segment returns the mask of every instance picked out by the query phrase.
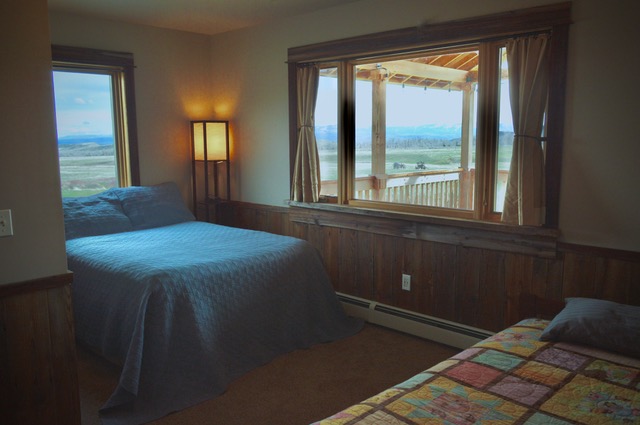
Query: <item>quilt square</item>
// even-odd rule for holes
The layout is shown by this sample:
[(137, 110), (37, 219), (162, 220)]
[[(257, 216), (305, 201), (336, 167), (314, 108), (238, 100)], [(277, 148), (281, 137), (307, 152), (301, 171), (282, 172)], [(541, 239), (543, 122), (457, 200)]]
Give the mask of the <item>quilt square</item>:
[(429, 372), (441, 372), (446, 369), (450, 367), (459, 363), (459, 361), (457, 360), (448, 359), (441, 362), (435, 365), (427, 370)]
[(330, 423), (333, 425), (340, 425), (345, 424), (360, 416), (365, 414), (375, 409), (371, 406), (360, 404), (356, 404), (347, 409), (336, 414), (323, 420), (314, 423), (311, 425), (322, 425), (326, 423)]
[(395, 388), (390, 388), (378, 394), (367, 399), (362, 403), (373, 404), (381, 404), (403, 392), (403, 390)]
[(501, 332), (487, 339), (476, 344), (476, 347), (491, 348), (527, 357), (541, 348), (549, 344), (548, 342), (540, 341), (539, 338), (542, 330), (520, 327), (516, 326)]
[(554, 347), (578, 353), (590, 357), (600, 359), (638, 369), (640, 369), (640, 358), (634, 358), (613, 352), (609, 352), (604, 350), (589, 346), (562, 342), (558, 342), (554, 344)]
[(434, 376), (434, 373), (422, 372), (405, 381), (400, 384), (396, 385), (395, 388), (406, 389), (412, 388), (416, 386), (424, 383)]
[(439, 377), (427, 385), (416, 390), (389, 404), (386, 409), (398, 415), (402, 415), (416, 424), (437, 424), (458, 425), (481, 424), (485, 425), (511, 423), (520, 418), (528, 409), (494, 395), (461, 385), (444, 377)]
[(515, 325), (518, 326), (523, 326), (535, 328), (542, 330), (543, 330), (547, 327), (550, 322), (549, 320), (536, 318), (531, 318), (529, 319), (525, 319)]
[(595, 360), (584, 370), (583, 374), (600, 380), (617, 383), (623, 385), (627, 385), (631, 384), (640, 372), (636, 369), (627, 368), (602, 360)]
[(566, 379), (570, 372), (564, 370), (556, 367), (535, 361), (529, 361), (523, 365), (517, 370), (513, 372), (513, 374), (521, 377), (547, 386), (554, 387), (562, 383)]
[(536, 404), (551, 391), (551, 389), (542, 385), (534, 384), (513, 376), (508, 376), (496, 384), (490, 387), (490, 391), (529, 406), (533, 406)]
[(571, 423), (539, 412), (534, 414), (524, 422), (524, 425), (571, 425)]
[(409, 420), (404, 420), (396, 417), (388, 413), (383, 410), (379, 410), (374, 412), (362, 419), (357, 422), (358, 425), (401, 425), (414, 424), (414, 422)]
[(537, 354), (535, 358), (539, 361), (549, 364), (555, 365), (571, 371), (574, 371), (580, 368), (588, 359), (581, 355), (551, 347)]
[(470, 362), (463, 362), (456, 366), (446, 371), (445, 374), (450, 377), (455, 378), (477, 388), (482, 388), (502, 374), (499, 371), (482, 365)]
[(487, 350), (479, 355), (475, 357), (472, 361), (478, 363), (485, 364), (504, 371), (508, 371), (521, 364), (523, 361), (521, 358), (498, 351), (492, 350)]
[(585, 376), (577, 375), (574, 379), (562, 388), (541, 406), (541, 410), (571, 420), (587, 424), (627, 425), (640, 422), (640, 394), (636, 391), (598, 380)]

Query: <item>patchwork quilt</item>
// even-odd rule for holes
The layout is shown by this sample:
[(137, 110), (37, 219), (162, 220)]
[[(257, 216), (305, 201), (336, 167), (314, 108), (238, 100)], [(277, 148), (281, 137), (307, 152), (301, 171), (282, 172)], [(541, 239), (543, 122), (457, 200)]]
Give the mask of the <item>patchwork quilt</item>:
[(536, 319), (527, 319), (487, 339), (396, 386), (315, 424), (315, 425), (422, 424), (460, 425), (467, 424), (526, 424), (530, 425), (603, 424), (640, 424), (640, 359), (628, 357), (585, 346), (560, 342), (545, 342), (538, 338), (549, 322)]

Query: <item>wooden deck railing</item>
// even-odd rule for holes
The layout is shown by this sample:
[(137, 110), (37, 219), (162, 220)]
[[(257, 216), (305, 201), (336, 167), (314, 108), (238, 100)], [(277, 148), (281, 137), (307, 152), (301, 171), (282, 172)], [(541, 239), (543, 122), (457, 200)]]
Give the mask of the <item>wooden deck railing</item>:
[[(461, 169), (441, 171), (419, 171), (407, 173), (386, 175), (383, 179), (372, 176), (356, 178), (355, 199), (369, 200), (448, 208), (456, 208), (471, 209), (473, 205), (473, 199), (475, 176), (475, 168), (467, 171)], [(337, 184), (335, 180), (322, 182), (321, 194), (335, 194), (337, 190)], [(500, 171), (498, 178), (500, 185), (505, 185), (507, 177), (507, 172)]]
[(411, 173), (390, 175), (382, 179), (376, 179), (377, 187), (367, 188), (356, 192), (356, 199), (371, 200), (429, 206), (456, 208), (460, 207), (461, 178), (462, 170), (413, 172)]

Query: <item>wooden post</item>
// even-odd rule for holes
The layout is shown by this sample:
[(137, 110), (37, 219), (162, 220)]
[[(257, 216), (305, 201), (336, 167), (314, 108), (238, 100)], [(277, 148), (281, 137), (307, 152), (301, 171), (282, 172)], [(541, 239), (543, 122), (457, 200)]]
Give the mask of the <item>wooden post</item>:
[(463, 209), (470, 209), (471, 205), (467, 200), (472, 199), (469, 195), (473, 189), (469, 173), (472, 160), (473, 131), (475, 116), (475, 92), (471, 84), (467, 84), (463, 90), (462, 113), (461, 155), (461, 164), (460, 166), (463, 170), (460, 176), (460, 195), (459, 206)]
[(377, 183), (374, 188), (375, 200), (380, 200), (379, 191), (386, 189), (386, 94), (387, 74), (386, 70), (379, 69), (372, 72), (373, 77), (372, 82), (372, 161), (372, 174), (375, 178)]

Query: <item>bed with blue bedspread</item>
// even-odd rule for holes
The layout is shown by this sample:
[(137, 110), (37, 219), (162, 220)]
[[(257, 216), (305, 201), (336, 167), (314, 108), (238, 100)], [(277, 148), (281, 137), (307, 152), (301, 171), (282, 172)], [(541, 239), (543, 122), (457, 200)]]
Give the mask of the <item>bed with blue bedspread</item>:
[(73, 298), (76, 338), (82, 343), (122, 367), (119, 383), (100, 412), (104, 424), (135, 424), (147, 422), (221, 394), (232, 380), (284, 353), (353, 335), (362, 327), (361, 321), (345, 316), (336, 297), (317, 251), (305, 241), (295, 238), (195, 221), (193, 215), (186, 209), (176, 186), (170, 183), (155, 186), (114, 189), (89, 197), (64, 200), (68, 266), (74, 275)]

